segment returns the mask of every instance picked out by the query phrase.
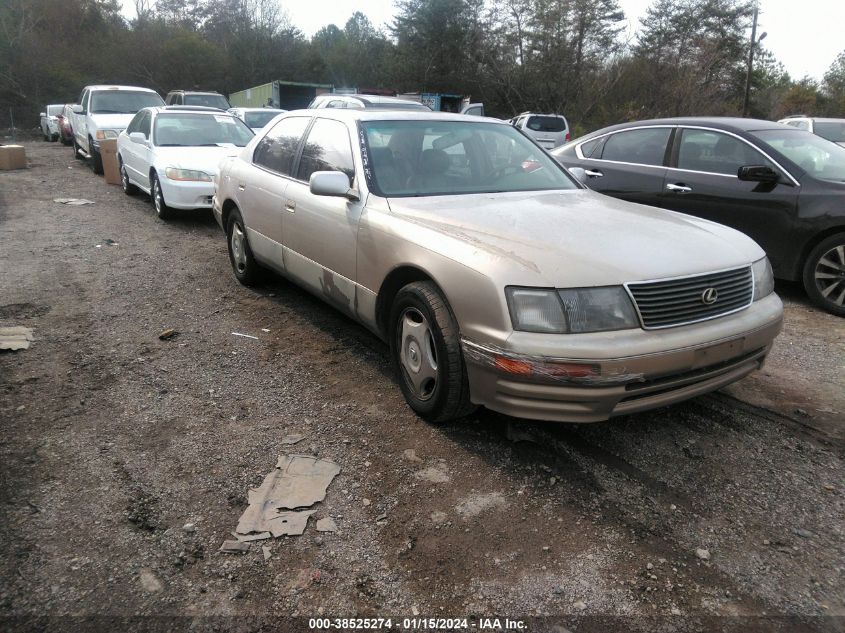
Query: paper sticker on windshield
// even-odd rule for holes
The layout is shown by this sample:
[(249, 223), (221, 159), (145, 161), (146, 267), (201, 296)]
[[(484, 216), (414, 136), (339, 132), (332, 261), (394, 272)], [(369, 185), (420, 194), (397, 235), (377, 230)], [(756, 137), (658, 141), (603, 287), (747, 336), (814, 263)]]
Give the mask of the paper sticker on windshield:
[(233, 117), (228, 116), (224, 116), (214, 115), (214, 119), (219, 122), (224, 123), (234, 124), (235, 122)]

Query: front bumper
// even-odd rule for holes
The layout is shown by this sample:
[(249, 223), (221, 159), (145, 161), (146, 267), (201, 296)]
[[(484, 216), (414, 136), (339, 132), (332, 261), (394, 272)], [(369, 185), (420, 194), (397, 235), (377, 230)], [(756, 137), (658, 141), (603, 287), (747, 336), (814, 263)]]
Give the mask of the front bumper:
[(212, 199), (214, 192), (214, 182), (184, 181), (174, 181), (162, 175), (160, 183), (166, 204), (170, 207), (178, 209), (208, 209), (212, 207)]
[[(782, 326), (782, 303), (773, 294), (741, 312), (708, 322), (657, 332), (637, 330), (605, 333), (605, 350), (600, 350), (597, 333), (579, 337), (590, 339), (589, 346), (593, 353), (587, 356), (565, 354), (560, 347), (539, 356), (534, 348), (531, 353), (521, 353), (517, 348), (505, 349), (462, 339), (472, 401), (505, 414), (529, 419), (568, 422), (593, 422), (672, 404), (725, 386), (760, 368)], [(513, 373), (515, 367), (527, 367), (533, 364), (539, 368), (531, 373)], [(580, 335), (555, 336), (556, 341), (575, 341)], [(553, 368), (571, 366), (575, 370), (570, 374)], [(591, 368), (592, 372), (579, 373), (578, 366)], [(622, 349), (631, 355), (618, 356)], [(678, 345), (685, 338), (689, 345)], [(656, 350), (662, 340), (664, 349)]]

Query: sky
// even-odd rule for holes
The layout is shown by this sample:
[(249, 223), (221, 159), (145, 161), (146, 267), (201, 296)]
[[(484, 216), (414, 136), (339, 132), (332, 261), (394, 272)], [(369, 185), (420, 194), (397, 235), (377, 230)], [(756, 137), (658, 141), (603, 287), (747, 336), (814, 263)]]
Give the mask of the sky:
[[(845, 49), (845, 0), (759, 0), (760, 14), (758, 24), (758, 36), (762, 31), (767, 33), (763, 46), (771, 51), (794, 79), (807, 75), (817, 80), (821, 79), (838, 54)], [(394, 11), (393, 0), (279, 0), (293, 23), (309, 37), (326, 24), (333, 23), (342, 27), (354, 11), (361, 11), (378, 27), (391, 22)], [(630, 35), (634, 33), (652, 0), (618, 0), (628, 19)], [(134, 17), (131, 0), (123, 0), (125, 16)]]

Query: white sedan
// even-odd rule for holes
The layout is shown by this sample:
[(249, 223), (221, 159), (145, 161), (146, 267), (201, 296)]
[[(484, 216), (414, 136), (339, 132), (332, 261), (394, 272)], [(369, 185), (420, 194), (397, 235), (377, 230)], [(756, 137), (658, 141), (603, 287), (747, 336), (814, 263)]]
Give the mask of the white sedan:
[(244, 121), (256, 134), (278, 115), (286, 112), (288, 110), (271, 108), (255, 108), (233, 107), (227, 111)]
[(211, 208), (215, 177), (218, 172), (218, 165), (224, 158), (236, 155), (255, 135), (239, 118), (217, 109), (193, 106), (146, 107), (139, 111), (118, 138), (117, 147), (119, 166), (124, 193), (131, 195), (141, 190), (150, 195), (158, 216), (166, 221), (173, 213), (173, 209), (196, 209)]

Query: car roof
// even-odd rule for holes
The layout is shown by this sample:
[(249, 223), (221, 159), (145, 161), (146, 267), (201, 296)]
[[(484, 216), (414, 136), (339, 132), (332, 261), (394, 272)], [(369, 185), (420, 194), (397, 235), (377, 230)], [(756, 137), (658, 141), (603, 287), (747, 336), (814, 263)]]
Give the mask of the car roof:
[(84, 88), (91, 91), (96, 90), (107, 90), (130, 91), (137, 91), (148, 92), (158, 94), (155, 90), (145, 87), (121, 85), (107, 84), (101, 84), (97, 85), (89, 85)]
[(376, 106), (383, 105), (388, 106), (392, 104), (405, 104), (426, 107), (419, 101), (383, 95), (374, 95), (361, 93), (359, 94), (337, 94), (327, 93), (329, 94), (318, 95), (320, 99), (326, 101), (334, 99), (352, 99), (360, 101), (367, 105)]
[(611, 126), (593, 132), (586, 136), (591, 137), (633, 127), (652, 126), (676, 126), (681, 125), (702, 126), (727, 131), (737, 131), (746, 132), (770, 129), (777, 130), (782, 130), (784, 126), (779, 123), (765, 120), (734, 117), (677, 117), (671, 118), (655, 119), (632, 121)]
[(183, 90), (173, 90), (167, 94), (179, 93), (195, 95), (218, 95), (222, 96), (222, 94), (218, 92), (214, 91), (205, 91)]
[(493, 118), (432, 111), (416, 110), (364, 109), (321, 108), (317, 109), (290, 110), (285, 115), (289, 115), (328, 118), (349, 122), (358, 121), (391, 121), (395, 120), (424, 121), (456, 121), (493, 123), (503, 125), (509, 125), (504, 121)]
[(179, 112), (185, 113), (217, 115), (225, 115), (234, 117), (235, 115), (228, 111), (216, 108), (203, 106), (187, 106), (171, 105), (169, 106), (149, 106), (142, 109), (151, 111), (155, 114)]
[(277, 108), (255, 107), (242, 107), (234, 106), (228, 110), (236, 110), (246, 112), (270, 112), (283, 113), (288, 111), (288, 110)]

